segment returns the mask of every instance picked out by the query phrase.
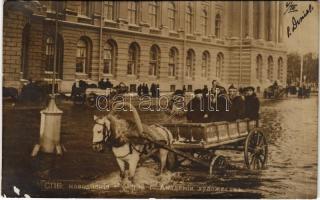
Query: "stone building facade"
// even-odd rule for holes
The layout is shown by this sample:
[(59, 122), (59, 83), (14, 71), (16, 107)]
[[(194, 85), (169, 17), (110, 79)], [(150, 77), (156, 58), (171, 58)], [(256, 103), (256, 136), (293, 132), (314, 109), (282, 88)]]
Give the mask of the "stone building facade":
[[(29, 79), (51, 81), (55, 64), (57, 81), (60, 92), (67, 92), (71, 90), (71, 86), (76, 79), (83, 79), (95, 83), (102, 78), (107, 77), (115, 84), (123, 82), (133, 90), (139, 83), (159, 83), (161, 90), (166, 91), (181, 89), (184, 84), (189, 91), (206, 85), (210, 86), (212, 80), (216, 79), (223, 85), (233, 84), (237, 86), (252, 85), (263, 88), (277, 80), (284, 84), (286, 80), (286, 51), (283, 41), (283, 2), (272, 1), (268, 2), (180, 1), (59, 1), (42, 1), (39, 2), (8, 2), (4, 3), (3, 46), (3, 60), (4, 86), (21, 87), (21, 83)], [(56, 18), (58, 34), (55, 40)]]

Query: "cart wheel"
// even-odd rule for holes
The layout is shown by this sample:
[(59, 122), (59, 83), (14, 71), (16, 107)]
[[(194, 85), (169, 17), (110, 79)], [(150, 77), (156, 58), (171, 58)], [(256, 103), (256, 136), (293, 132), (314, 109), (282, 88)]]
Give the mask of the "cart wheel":
[(179, 164), (177, 159), (177, 155), (174, 153), (169, 151), (167, 157), (167, 169), (171, 171), (176, 169), (177, 168)]
[(87, 105), (91, 107), (95, 107), (96, 103), (96, 95), (92, 93), (91, 93), (87, 96), (86, 101)]
[(245, 163), (248, 169), (262, 169), (266, 167), (268, 152), (268, 148), (266, 139), (264, 135), (260, 130), (254, 129), (248, 134), (248, 135), (245, 142), (244, 149), (244, 155)]
[(212, 175), (213, 170), (221, 170), (226, 168), (227, 164), (227, 162), (224, 156), (220, 155), (216, 155), (218, 156), (214, 156), (211, 161), (209, 169), (209, 174)]

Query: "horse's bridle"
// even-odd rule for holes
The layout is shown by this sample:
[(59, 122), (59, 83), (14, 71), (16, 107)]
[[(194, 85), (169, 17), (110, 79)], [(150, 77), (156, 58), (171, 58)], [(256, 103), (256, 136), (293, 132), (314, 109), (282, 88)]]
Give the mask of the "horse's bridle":
[(103, 133), (103, 140), (98, 142), (93, 143), (95, 144), (102, 143), (107, 141), (107, 139), (111, 136), (111, 132), (109, 128), (107, 126), (105, 122), (104, 123), (100, 123), (96, 121), (95, 120), (95, 124), (97, 124), (103, 126), (102, 135)]

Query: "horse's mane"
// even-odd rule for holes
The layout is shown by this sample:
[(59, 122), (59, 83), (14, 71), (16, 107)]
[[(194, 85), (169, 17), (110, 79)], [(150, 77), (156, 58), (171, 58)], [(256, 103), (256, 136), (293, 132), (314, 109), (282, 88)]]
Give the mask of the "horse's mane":
[(131, 122), (133, 121), (118, 118), (118, 116), (114, 115), (109, 115), (108, 114), (107, 119), (110, 120), (111, 124), (110, 128), (112, 133), (114, 134), (115, 138), (122, 137), (130, 138), (131, 137), (139, 137), (139, 134), (138, 129), (134, 122)]

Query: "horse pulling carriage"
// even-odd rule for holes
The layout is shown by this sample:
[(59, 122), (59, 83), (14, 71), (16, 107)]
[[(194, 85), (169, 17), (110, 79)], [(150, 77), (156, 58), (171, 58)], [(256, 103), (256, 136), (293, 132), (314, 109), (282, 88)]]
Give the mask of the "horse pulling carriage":
[[(95, 117), (95, 125), (93, 129), (93, 149), (100, 151), (103, 147), (102, 143), (108, 141), (120, 167), (121, 177), (124, 173), (124, 162), (128, 163), (130, 176), (133, 178), (137, 164), (141, 158), (148, 157), (158, 150), (160, 159), (160, 174), (166, 164), (168, 169), (177, 168), (185, 159), (208, 168), (209, 174), (212, 174), (213, 170), (225, 167), (226, 163), (226, 159), (221, 155), (216, 155), (215, 150), (236, 150), (244, 151), (244, 160), (248, 169), (262, 169), (266, 166), (268, 154), (268, 147), (266, 138), (259, 127), (259, 121), (246, 119), (233, 122), (194, 123), (184, 123), (172, 124), (168, 123), (148, 126), (142, 124), (137, 111), (130, 103), (125, 103), (133, 112), (133, 117), (137, 132), (127, 126), (121, 129), (141, 139), (139, 140), (144, 142), (139, 144), (134, 144), (129, 140), (123, 138), (119, 126), (124, 127), (119, 124), (114, 116), (115, 108), (106, 116), (99, 118)], [(123, 104), (118, 104), (114, 107), (123, 107)], [(145, 151), (147, 146), (152, 148), (148, 149), (149, 153)], [(135, 132), (135, 134), (130, 133)]]

